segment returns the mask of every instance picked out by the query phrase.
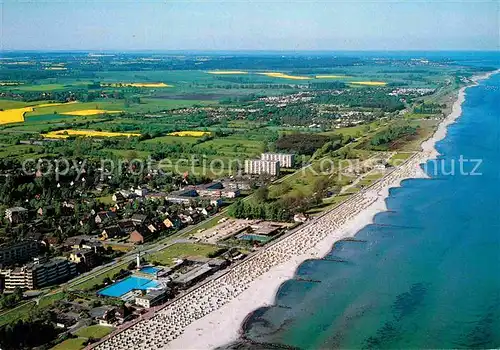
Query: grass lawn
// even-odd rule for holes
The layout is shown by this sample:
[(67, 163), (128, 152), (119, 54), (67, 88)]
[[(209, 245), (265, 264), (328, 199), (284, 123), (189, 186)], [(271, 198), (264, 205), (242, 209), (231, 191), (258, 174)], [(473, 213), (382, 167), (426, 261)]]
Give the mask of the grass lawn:
[(208, 220), (202, 224), (198, 226), (196, 226), (196, 230), (193, 229), (193, 230), (188, 231), (188, 234), (192, 234), (194, 230), (195, 231), (196, 231), (200, 229), (207, 229), (215, 226), (219, 223), (217, 222), (224, 216), (218, 216), (216, 215)]
[(51, 305), (55, 302), (64, 299), (66, 296), (67, 295), (63, 292), (56, 292), (58, 293), (48, 294), (46, 295), (41, 298), (39, 302), (39, 307), (43, 308)]
[(440, 116), (437, 114), (429, 114), (413, 113), (409, 112), (409, 113), (404, 114), (404, 117), (408, 119), (415, 119), (417, 120), (434, 118)]
[(128, 252), (134, 249), (134, 248), (128, 245), (125, 245), (121, 243), (114, 243), (115, 242), (108, 244), (109, 243), (103, 244), (103, 246), (106, 250), (108, 248), (106, 247), (111, 247), (112, 249), (117, 251)]
[(108, 151), (112, 153), (116, 156), (118, 157), (125, 158), (129, 158), (131, 157), (139, 159), (147, 159), (151, 153), (146, 151), (129, 150), (113, 149), (109, 148), (107, 149), (103, 149), (103, 151)]
[(425, 140), (429, 139), (435, 131), (439, 122), (438, 120), (420, 120), (418, 121), (412, 121), (411, 125), (420, 127), (418, 129), (417, 135), (415, 135), (408, 140), (402, 143), (398, 143), (393, 149), (399, 151), (406, 152), (421, 151), (421, 143)]
[(343, 195), (351, 195), (356, 193), (360, 191), (360, 188), (355, 186), (350, 188), (345, 192), (344, 191)]
[(52, 350), (79, 350), (85, 348), (84, 343), (88, 340), (84, 338), (74, 338), (72, 339), (68, 339), (60, 343), (52, 348)]
[(231, 136), (229, 137), (217, 138), (200, 144), (194, 147), (202, 152), (206, 149), (213, 149), (218, 151), (218, 154), (223, 154), (228, 156), (241, 155), (246, 155), (249, 157), (257, 155), (264, 151), (264, 142), (260, 141), (246, 139), (243, 137)]
[(73, 334), (77, 335), (78, 337), (87, 338), (91, 338), (98, 339), (102, 338), (107, 335), (113, 331), (113, 328), (99, 325), (94, 325), (86, 327), (80, 329)]
[(0, 148), (0, 156), (3, 160), (3, 158), (12, 157), (16, 157), (22, 155), (31, 154), (36, 152), (36, 151), (41, 149), (41, 147), (40, 146), (32, 145), (1, 145)]
[(333, 135), (337, 135), (341, 134), (346, 136), (357, 137), (364, 136), (368, 133), (376, 129), (377, 129), (380, 124), (379, 120), (368, 124), (363, 124), (351, 127), (341, 128), (331, 131), (327, 131), (320, 134), (328, 136)]
[(359, 181), (358, 185), (362, 185), (362, 186), (366, 187), (370, 185), (379, 179), (383, 177), (383, 174), (381, 173), (372, 173), (370, 174), (365, 176)]
[(269, 185), (270, 197), (275, 198), (281, 197), (287, 193), (295, 191), (297, 193), (299, 192), (305, 195), (309, 195), (313, 193), (314, 189), (314, 183), (320, 179), (328, 179), (330, 186), (337, 184), (341, 184), (344, 181), (343, 176), (336, 171), (342, 168), (338, 159), (324, 157), (319, 160), (313, 162), (312, 165), (302, 170), (296, 172), (283, 178), (270, 186)]
[(124, 110), (124, 102), (121, 100), (107, 100), (105, 101), (99, 101), (80, 103), (75, 103), (53, 106), (49, 106), (37, 108), (32, 112), (26, 113), (26, 117), (51, 114), (58, 113), (71, 112), (81, 110), (91, 109), (112, 110)]
[(113, 205), (114, 203), (114, 202), (111, 195), (106, 196), (96, 197), (96, 199), (104, 204), (109, 205)]
[(62, 90), (74, 88), (80, 88), (85, 86), (91, 83), (90, 81), (67, 81), (67, 80), (62, 83), (55, 83), (51, 82), (37, 85), (33, 84), (20, 85), (13, 87), (17, 90), (26, 91), (49, 91)]
[(217, 246), (205, 244), (177, 243), (151, 255), (147, 256), (147, 260), (151, 262), (156, 261), (162, 265), (168, 266), (173, 264), (175, 259), (191, 256), (203, 257), (207, 257), (211, 253), (215, 252), (219, 249)]
[(0, 109), (5, 110), (9, 109), (22, 108), (27, 106), (31, 106), (43, 103), (46, 103), (43, 101), (38, 101), (28, 102), (12, 100), (8, 100), (0, 99)]
[[(25, 118), (25, 124), (32, 123), (39, 123), (44, 124), (45, 128), (47, 128), (47, 123), (55, 122), (60, 123), (65, 122), (63, 123), (79, 122), (90, 121), (94, 121), (94, 122), (99, 120), (99, 116), (84, 116), (76, 117), (68, 115), (59, 114), (55, 114), (45, 114), (41, 115), (29, 116)], [(54, 108), (56, 107), (51, 107)]]
[[(30, 312), (36, 305), (34, 301), (31, 301), (14, 308), (6, 311), (0, 314), (0, 326), (22, 319), (26, 319), (29, 315)], [(50, 294), (41, 297), (39, 301), (38, 308), (45, 308), (51, 305), (56, 301), (64, 299), (66, 293), (60, 292), (56, 293)]]
[(176, 159), (172, 160), (173, 164), (163, 161), (161, 169), (166, 172), (171, 172), (175, 174), (184, 174), (185, 172), (189, 172), (189, 174), (193, 174), (197, 176), (205, 176), (213, 179), (233, 174), (235, 172), (228, 169), (210, 169), (210, 166), (205, 167), (203, 166), (199, 166), (183, 165), (187, 162), (179, 162), (178, 163)]
[(312, 215), (318, 215), (324, 213), (324, 212), (333, 208), (348, 199), (351, 195), (352, 194), (345, 194), (337, 195), (327, 198), (323, 199), (323, 203), (322, 204), (311, 209), (307, 211), (307, 214)]
[(414, 153), (408, 152), (409, 153), (404, 152), (400, 152), (395, 154), (388, 160), (388, 163), (392, 166), (396, 166), (400, 165)]
[(3, 313), (0, 314), (0, 327), (6, 324), (8, 324), (20, 319), (23, 319), (27, 317), (31, 309), (35, 306), (35, 302), (28, 302), (18, 307), (8, 310)]
[(127, 108), (128, 111), (133, 112), (143, 112), (147, 113), (149, 112), (153, 113), (158, 111), (190, 107), (194, 105), (213, 105), (218, 103), (217, 101), (195, 100), (175, 100), (155, 98), (142, 98), (140, 104), (134, 104)]
[(149, 139), (141, 142), (146, 143), (153, 143), (178, 144), (186, 143), (189, 144), (193, 144), (200, 139), (198, 137), (182, 136), (172, 136), (166, 135), (168, 136), (155, 137), (157, 138)]
[(128, 264), (128, 263), (129, 262), (118, 265), (110, 270), (107, 271), (93, 277), (80, 284), (77, 284), (77, 280), (72, 282), (71, 287), (77, 290), (86, 290), (91, 289), (94, 285), (99, 284), (101, 284), (106, 277), (112, 278), (113, 276), (114, 275), (122, 269), (126, 269)]

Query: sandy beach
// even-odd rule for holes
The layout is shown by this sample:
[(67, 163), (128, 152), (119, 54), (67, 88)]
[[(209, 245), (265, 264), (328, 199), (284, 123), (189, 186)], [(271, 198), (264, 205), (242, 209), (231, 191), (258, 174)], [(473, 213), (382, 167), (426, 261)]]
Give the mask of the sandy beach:
[(311, 252), (297, 256), (285, 263), (276, 266), (252, 282), (248, 288), (236, 298), (216, 311), (194, 322), (187, 327), (182, 335), (168, 344), (164, 349), (210, 349), (230, 343), (239, 337), (241, 325), (249, 313), (253, 312), (257, 308), (274, 304), (276, 293), (283, 282), (294, 277), (296, 270), (303, 261), (313, 258), (321, 258), (330, 252), (334, 243), (342, 239), (353, 236), (362, 228), (372, 222), (373, 218), (377, 213), (386, 210), (385, 199), (389, 191), (389, 187), (382, 193), (374, 203), (364, 210), (353, 220), (340, 230), (334, 232), (326, 238), (317, 243)]
[[(319, 242), (310, 253), (298, 256), (283, 264), (278, 265), (251, 283), (250, 287), (233, 300), (216, 311), (190, 324), (182, 335), (167, 345), (164, 349), (210, 349), (230, 343), (238, 338), (241, 324), (249, 313), (260, 307), (274, 304), (276, 293), (283, 282), (294, 277), (296, 269), (305, 260), (311, 258), (321, 258), (330, 252), (334, 243), (342, 239), (353, 236), (364, 227), (373, 222), (374, 215), (387, 209), (385, 201), (389, 194), (389, 188), (398, 187), (405, 178), (401, 178), (389, 184), (379, 191), (377, 200), (362, 211), (341, 229), (334, 232)], [(441, 122), (432, 137), (422, 143), (423, 163), (440, 155), (435, 147), (436, 143), (442, 140), (446, 137), (448, 127), (458, 119), (462, 112), (462, 105), (465, 100), (467, 86), (460, 89), (456, 100), (453, 105), (451, 113)], [(473, 77), (474, 84), (481, 80), (486, 79), (495, 73), (489, 73)], [(412, 178), (427, 177), (426, 173), (416, 168), (417, 175)]]
[[(354, 195), (341, 205), (325, 213), (235, 267), (222, 276), (209, 282), (158, 311), (154, 315), (99, 343), (94, 347), (100, 349), (210, 349), (232, 342), (238, 338), (241, 325), (248, 314), (260, 307), (273, 304), (277, 290), (284, 281), (293, 277), (298, 266), (306, 259), (323, 257), (329, 252), (336, 241), (353, 236), (361, 229), (372, 222), (375, 215), (387, 209), (385, 202), (391, 188), (399, 186), (404, 179), (428, 177), (422, 169), (421, 164), (437, 156), (435, 144), (446, 136), (447, 127), (456, 121), (461, 114), (461, 106), (465, 99), (465, 86), (459, 92), (450, 114), (441, 122), (433, 136), (422, 144), (422, 152), (417, 152), (402, 165), (368, 188)], [(487, 78), (496, 72), (474, 77), (474, 82)]]

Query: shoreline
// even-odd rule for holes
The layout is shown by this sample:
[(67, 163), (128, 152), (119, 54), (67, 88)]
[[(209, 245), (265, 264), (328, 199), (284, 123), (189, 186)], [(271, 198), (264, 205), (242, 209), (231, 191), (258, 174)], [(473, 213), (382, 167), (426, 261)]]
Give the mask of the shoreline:
[(226, 274), (201, 286), (196, 290), (159, 311), (152, 317), (135, 324), (115, 335), (94, 345), (97, 349), (210, 349), (228, 344), (239, 339), (242, 324), (249, 314), (260, 308), (274, 304), (277, 292), (284, 281), (294, 277), (298, 266), (308, 259), (317, 259), (323, 257), (331, 251), (335, 242), (353, 236), (364, 227), (372, 222), (375, 215), (387, 209), (385, 201), (389, 194), (390, 188), (399, 187), (402, 181), (413, 178), (428, 178), (421, 165), (439, 155), (435, 147), (436, 143), (446, 137), (448, 126), (454, 123), (461, 115), (466, 89), (498, 72), (498, 70), (473, 77), (471, 84), (461, 88), (453, 104), (451, 113), (442, 120), (432, 137), (421, 144), (422, 151), (416, 153), (403, 164), (369, 187), (352, 196), (340, 205), (326, 212), (294, 232), (266, 248), (258, 254), (236, 266)]
[[(390, 188), (397, 187), (405, 180), (412, 178), (427, 178), (427, 174), (422, 171), (421, 176), (404, 178), (393, 182), (384, 188), (375, 202), (358, 214), (356, 218), (342, 228), (343, 234), (336, 232), (318, 243), (315, 248), (315, 252), (298, 256), (286, 263), (276, 266), (250, 284), (249, 289), (240, 294), (237, 298), (210, 314), (194, 322), (186, 328), (184, 334), (169, 343), (164, 349), (179, 349), (189, 343), (189, 348), (198, 349), (211, 349), (225, 345), (237, 340), (242, 332), (241, 326), (249, 314), (260, 308), (275, 304), (276, 295), (283, 283), (294, 277), (297, 269), (307, 259), (325, 257), (332, 249), (334, 244), (342, 239), (352, 237), (367, 225), (372, 224), (375, 215), (387, 210), (385, 201), (389, 196)], [(437, 143), (445, 138), (449, 126), (455, 123), (462, 113), (462, 105), (465, 100), (467, 88), (477, 85), (480, 80), (486, 79), (499, 71), (495, 71), (483, 75), (479, 75), (472, 78), (473, 84), (460, 88), (450, 114), (444, 118), (432, 136), (421, 144), (422, 150), (426, 155), (422, 163), (437, 157), (439, 153), (435, 147)], [(238, 324), (237, 330), (234, 325)]]
[(327, 255), (332, 249), (334, 244), (343, 239), (354, 237), (357, 232), (365, 226), (371, 223), (375, 215), (386, 210), (385, 199), (389, 192), (388, 186), (385, 193), (381, 194), (375, 202), (358, 214), (356, 218), (341, 229), (331, 234), (316, 244), (312, 252), (294, 257), (287, 262), (276, 266), (252, 282), (247, 289), (233, 300), (219, 309), (192, 323), (185, 329), (183, 334), (162, 348), (172, 350), (185, 348), (190, 349), (212, 349), (229, 344), (237, 340), (242, 333), (242, 325), (248, 315), (260, 308), (275, 305), (276, 295), (283, 283), (290, 279), (293, 279), (298, 268), (303, 262), (309, 259), (319, 259)]

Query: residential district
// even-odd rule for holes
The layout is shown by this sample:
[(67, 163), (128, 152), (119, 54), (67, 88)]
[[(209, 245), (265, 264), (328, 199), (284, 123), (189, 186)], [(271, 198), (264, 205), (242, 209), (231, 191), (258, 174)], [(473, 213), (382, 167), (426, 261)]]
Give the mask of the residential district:
[[(167, 193), (153, 190), (146, 185), (113, 191), (108, 204), (92, 207), (83, 215), (76, 202), (70, 199), (63, 201), (59, 206), (45, 205), (33, 210), (18, 206), (4, 209), (4, 221), (10, 231), (23, 233), (23, 239), (7, 241), (0, 245), (0, 290), (3, 294), (2, 302), (7, 312), (15, 312), (16, 307), (41, 302), (52, 295), (65, 295), (50, 309), (56, 325), (64, 330), (68, 335), (92, 324), (115, 327), (139, 317), (150, 308), (163, 304), (187, 292), (208, 279), (217, 278), (229, 266), (243, 259), (306, 220), (308, 215), (297, 213), (288, 222), (257, 219), (227, 217), (225, 207), (239, 197), (246, 196), (264, 181), (269, 181), (280, 175), (280, 169), (297, 167), (293, 154), (263, 153), (259, 159), (245, 160), (245, 173), (204, 183), (190, 184), (187, 174), (177, 188)], [(79, 218), (78, 225), (85, 234), (66, 236), (62, 227), (58, 225), (56, 235), (47, 231), (47, 220), (57, 212), (61, 218), (75, 216)], [(97, 183), (92, 190), (102, 193), (103, 184)], [(42, 176), (35, 172), (34, 180)], [(186, 231), (191, 233), (186, 237), (181, 234)]]

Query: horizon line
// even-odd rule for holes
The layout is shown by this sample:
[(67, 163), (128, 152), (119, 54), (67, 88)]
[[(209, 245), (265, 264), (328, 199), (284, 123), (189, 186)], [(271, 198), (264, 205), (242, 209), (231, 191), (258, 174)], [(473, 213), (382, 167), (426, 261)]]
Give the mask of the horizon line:
[(49, 53), (54, 52), (72, 52), (91, 53), (96, 52), (119, 53), (140, 53), (144, 52), (161, 53), (166, 53), (170, 52), (177, 53), (184, 53), (207, 52), (213, 53), (232, 52), (236, 53), (241, 52), (249, 53), (254, 52), (261, 53), (265, 52), (276, 53), (314, 53), (359, 52), (483, 52), (500, 53), (500, 49), (474, 49), (469, 49), (302, 49), (298, 50), (290, 49), (0, 49), (0, 53), (5, 52), (45, 52)]

